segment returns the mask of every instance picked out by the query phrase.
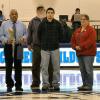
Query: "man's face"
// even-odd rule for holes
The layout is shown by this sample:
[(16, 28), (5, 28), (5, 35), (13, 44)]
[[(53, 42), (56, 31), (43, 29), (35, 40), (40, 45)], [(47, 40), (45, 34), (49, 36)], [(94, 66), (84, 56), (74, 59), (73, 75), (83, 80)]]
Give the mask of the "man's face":
[(18, 18), (18, 14), (16, 10), (12, 10), (10, 13), (10, 19), (14, 22), (16, 22)]
[(48, 10), (46, 14), (48, 20), (50, 20), (54, 19), (54, 14), (55, 14), (53, 10)]
[(37, 16), (40, 18), (44, 18), (46, 15), (45, 9), (43, 9), (38, 11), (37, 12)]

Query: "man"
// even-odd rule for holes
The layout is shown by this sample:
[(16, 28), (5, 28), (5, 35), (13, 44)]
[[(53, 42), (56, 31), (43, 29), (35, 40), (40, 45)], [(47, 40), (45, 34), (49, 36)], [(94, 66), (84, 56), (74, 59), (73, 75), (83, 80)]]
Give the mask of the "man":
[[(28, 49), (31, 50), (33, 49), (33, 54), (32, 69), (32, 81), (31, 88), (34, 89), (39, 89), (40, 85), (40, 69), (41, 55), (41, 51), (40, 53), (41, 50), (39, 41), (37, 37), (37, 32), (39, 24), (40, 24), (45, 16), (45, 10), (43, 6), (38, 6), (36, 10), (37, 16), (33, 18), (30, 22), (28, 26), (28, 33), (29, 31), (27, 41), (28, 45)], [(49, 73), (51, 74), (50, 81), (51, 86), (52, 84), (52, 75), (53, 71), (51, 70), (53, 70), (50, 62), (50, 66), (49, 69), (50, 67)]]
[(57, 91), (61, 90), (60, 89), (59, 87), (60, 77), (60, 68), (59, 53), (59, 41), (61, 40), (62, 36), (62, 29), (61, 25), (58, 21), (54, 19), (54, 16), (55, 12), (53, 8), (48, 8), (46, 12), (46, 18), (41, 22), (43, 23), (40, 23), (38, 30), (38, 37), (41, 44), (41, 58), (42, 74), (42, 82), (43, 80), (42, 86), (43, 84), (42, 90), (45, 91), (46, 89), (46, 92), (49, 88), (48, 75), (48, 67), (50, 58), (51, 56), (51, 60), (53, 65), (53, 83), (52, 81), (53, 89)]
[(4, 53), (5, 57), (6, 73), (6, 80), (7, 88), (7, 92), (12, 92), (12, 89), (14, 85), (14, 82), (12, 78), (12, 74), (13, 62), (14, 64), (15, 74), (14, 79), (15, 77), (15, 87), (16, 91), (23, 91), (22, 86), (22, 56), (23, 52), (22, 45), (26, 40), (26, 36), (27, 32), (26, 28), (22, 22), (18, 21), (18, 13), (16, 9), (12, 9), (10, 12), (10, 20), (7, 21), (2, 24), (0, 32), (0, 39), (4, 45)]

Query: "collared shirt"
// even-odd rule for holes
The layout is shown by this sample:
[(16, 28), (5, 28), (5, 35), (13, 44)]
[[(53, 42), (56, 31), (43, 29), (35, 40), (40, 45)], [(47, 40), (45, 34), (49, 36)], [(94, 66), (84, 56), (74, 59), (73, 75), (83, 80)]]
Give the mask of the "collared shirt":
[[(7, 43), (7, 39), (8, 41), (10, 37), (9, 29), (11, 31), (13, 26), (13, 22), (10, 20), (7, 21), (3, 23), (2, 24), (0, 28), (0, 39), (2, 42), (3, 43)], [(26, 38), (27, 34), (27, 30), (25, 26), (22, 22), (18, 21), (15, 23), (16, 29), (16, 41), (15, 39), (16, 43), (19, 43), (20, 40), (24, 35)]]

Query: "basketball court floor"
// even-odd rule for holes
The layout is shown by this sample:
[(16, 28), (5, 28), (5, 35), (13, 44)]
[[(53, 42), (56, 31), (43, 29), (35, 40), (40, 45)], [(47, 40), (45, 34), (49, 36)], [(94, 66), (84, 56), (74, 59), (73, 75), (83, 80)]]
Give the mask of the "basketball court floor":
[(77, 92), (79, 91), (72, 89), (74, 90), (68, 90), (70, 91), (66, 90), (63, 90), (59, 92), (42, 92), (36, 91), (38, 92), (33, 92), (30, 90), (24, 90), (24, 91), (23, 93), (19, 92), (20, 93), (12, 92), (13, 93), (0, 92), (0, 100), (100, 100), (100, 90), (96, 89), (98, 90), (93, 90), (92, 92), (90, 91), (86, 92), (80, 91), (82, 92)]
[[(23, 71), (23, 78), (22, 82), (23, 84), (22, 86), (24, 90), (21, 94), (21, 92), (15, 92), (15, 88), (13, 88), (13, 92), (9, 93), (6, 92), (5, 77), (4, 79), (5, 73), (4, 71), (0, 71), (0, 100), (100, 100), (100, 71), (94, 71), (94, 82), (93, 91), (85, 91), (87, 92), (83, 91), (77, 91), (77, 87), (81, 85), (82, 85), (81, 77), (80, 75), (80, 71), (78, 70), (61, 70), (60, 75), (60, 79), (61, 77), (60, 82), (61, 80), (60, 87), (60, 92), (51, 92), (53, 91), (44, 92), (40, 91), (42, 90), (38, 91), (40, 90), (33, 91), (30, 89), (31, 81), (31, 71)], [(40, 89), (42, 87), (41, 85)]]

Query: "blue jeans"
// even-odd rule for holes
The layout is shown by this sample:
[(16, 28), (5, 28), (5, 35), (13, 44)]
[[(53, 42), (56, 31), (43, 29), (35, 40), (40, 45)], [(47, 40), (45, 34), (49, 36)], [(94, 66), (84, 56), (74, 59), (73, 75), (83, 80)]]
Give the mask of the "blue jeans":
[(48, 75), (48, 67), (50, 59), (51, 56), (51, 60), (53, 67), (54, 72), (53, 73), (53, 80), (52, 84), (54, 87), (59, 86), (60, 78), (60, 66), (59, 53), (59, 49), (57, 49), (52, 51), (47, 51), (41, 50), (41, 62), (42, 70), (41, 68), (42, 72), (42, 76), (43, 86), (45, 85), (49, 86)]
[(94, 56), (78, 56), (78, 59), (81, 73), (83, 84), (84, 85), (88, 85), (90, 87), (94, 86), (93, 85), (93, 68)]

